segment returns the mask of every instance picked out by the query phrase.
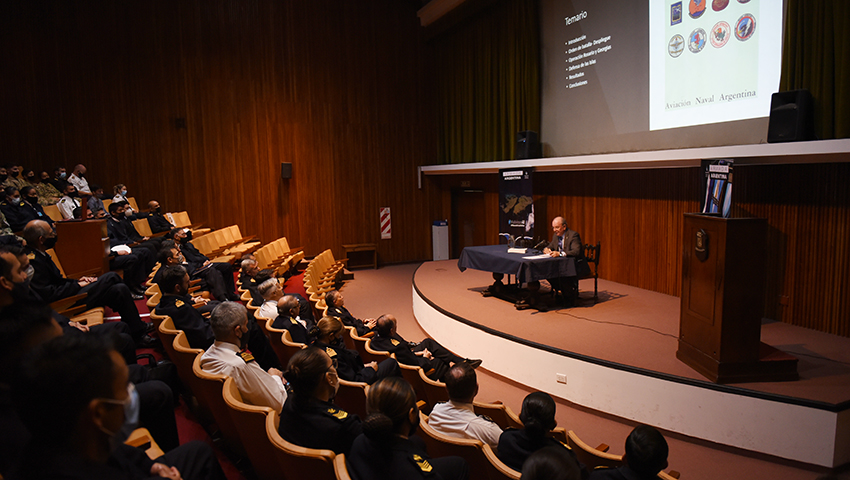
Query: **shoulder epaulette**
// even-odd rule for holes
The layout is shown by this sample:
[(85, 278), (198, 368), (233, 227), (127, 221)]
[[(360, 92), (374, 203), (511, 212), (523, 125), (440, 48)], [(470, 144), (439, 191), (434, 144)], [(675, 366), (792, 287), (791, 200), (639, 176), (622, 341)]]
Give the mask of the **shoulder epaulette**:
[(401, 343), (399, 341), (393, 338), (390, 339), (391, 343), (395, 346), (397, 346)]
[(236, 353), (240, 358), (241, 358), (247, 363), (251, 362), (255, 360), (253, 356), (250, 352), (251, 351), (241, 351)]
[(182, 302), (184, 301), (178, 299), (178, 300), (175, 301), (175, 306), (178, 307), (178, 308), (183, 306), (184, 304), (185, 306), (185, 302)]
[(429, 473), (431, 472), (433, 467), (431, 465), (427, 460), (423, 458), (419, 455), (414, 453), (411, 458), (414, 463), (420, 468), (422, 472)]
[(337, 352), (333, 349), (330, 347), (326, 347), (326, 352), (329, 357), (333, 357), (337, 356)]
[(343, 420), (348, 417), (348, 413), (334, 406), (331, 406), (326, 409), (325, 413), (339, 420)]

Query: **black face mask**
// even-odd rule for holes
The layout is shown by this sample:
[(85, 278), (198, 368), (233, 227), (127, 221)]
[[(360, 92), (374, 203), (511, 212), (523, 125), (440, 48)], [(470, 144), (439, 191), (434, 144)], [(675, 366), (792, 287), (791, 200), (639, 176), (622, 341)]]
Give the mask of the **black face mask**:
[(30, 183), (35, 183), (36, 181), (36, 177), (34, 176), (28, 176), (27, 179)]
[(12, 178), (17, 178), (19, 176), (19, 172), (13, 171), (11, 171), (10, 174)]
[(3, 182), (7, 180), (8, 176), (5, 174), (0, 174), (0, 182)]
[(79, 173), (76, 175), (80, 178), (84, 178), (85, 177), (85, 173)]
[(29, 277), (25, 281), (17, 283), (13, 283), (11, 294), (15, 302), (25, 302), (29, 301), (29, 290), (30, 282), (31, 278)]
[(37, 196), (35, 197), (26, 197), (26, 199), (30, 204), (34, 206), (38, 204), (38, 198)]
[(66, 194), (70, 197), (74, 198), (78, 198), (79, 197), (79, 193), (77, 191), (73, 191), (73, 192)]
[(162, 210), (161, 207), (157, 207), (154, 211), (154, 213), (159, 214), (161, 214)]
[(344, 346), (344, 341), (342, 337), (335, 338), (337, 339), (332, 340), (331, 346), (340, 347)]
[(54, 248), (57, 242), (58, 238), (58, 236), (54, 236), (56, 237), (45, 238), (43, 244), (46, 249), (50, 249)]

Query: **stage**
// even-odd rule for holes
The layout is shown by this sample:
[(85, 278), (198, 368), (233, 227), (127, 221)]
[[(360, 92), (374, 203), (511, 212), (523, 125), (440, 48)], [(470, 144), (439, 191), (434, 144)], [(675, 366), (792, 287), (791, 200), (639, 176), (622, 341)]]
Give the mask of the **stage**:
[[(715, 385), (676, 359), (679, 318), (679, 298), (599, 279), (599, 302), (592, 301), (593, 280), (583, 280), (580, 285), (581, 297), (576, 307), (539, 312), (535, 310), (517, 311), (512, 304), (492, 297), (484, 298), (480, 293), (493, 282), (491, 273), (473, 270), (459, 271), (455, 260), (422, 263), (413, 276), (413, 308), (417, 321), (430, 336), (463, 355), (483, 359), (485, 368), (507, 378), (592, 409), (705, 440), (830, 468), (850, 461), (850, 339), (769, 321), (762, 325), (761, 341), (799, 358), (800, 381)], [(556, 375), (565, 375), (566, 383), (556, 382)]]

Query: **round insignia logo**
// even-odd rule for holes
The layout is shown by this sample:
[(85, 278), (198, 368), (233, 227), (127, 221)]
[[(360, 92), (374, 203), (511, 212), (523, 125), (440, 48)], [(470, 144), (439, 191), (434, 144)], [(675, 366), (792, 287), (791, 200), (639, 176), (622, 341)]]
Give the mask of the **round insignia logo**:
[(701, 28), (697, 28), (690, 34), (688, 42), (688, 47), (692, 53), (698, 53), (704, 48), (706, 41), (706, 35), (705, 31)]
[(707, 0), (689, 0), (689, 17), (696, 19), (702, 16), (706, 8), (706, 4)]
[(668, 43), (668, 52), (670, 56), (674, 58), (680, 56), (684, 49), (684, 39), (681, 35), (677, 34), (672, 37)]
[(724, 21), (720, 21), (712, 27), (710, 38), (710, 41), (713, 47), (720, 48), (724, 46), (728, 41), (731, 35), (731, 28), (729, 24)]
[(717, 12), (718, 12), (724, 9), (728, 6), (729, 2), (729, 0), (713, 0), (712, 5), (712, 9)]
[(756, 24), (754, 16), (750, 14), (745, 14), (739, 18), (736, 24), (735, 33), (738, 40), (745, 41), (752, 37), (756, 28)]

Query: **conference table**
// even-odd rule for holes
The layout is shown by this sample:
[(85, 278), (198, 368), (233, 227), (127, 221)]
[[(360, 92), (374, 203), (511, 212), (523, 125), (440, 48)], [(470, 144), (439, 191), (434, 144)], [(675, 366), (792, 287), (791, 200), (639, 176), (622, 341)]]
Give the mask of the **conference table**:
[[(507, 245), (464, 247), (458, 261), (458, 267), (462, 273), (468, 268), (481, 271), (492, 272), (495, 282), (484, 292), (484, 296), (495, 296), (514, 303), (517, 309), (536, 308), (543, 311), (548, 307), (539, 299), (539, 280), (558, 278), (577, 278), (576, 266), (574, 257), (551, 257), (547, 255), (532, 253), (537, 251), (529, 249), (528, 253), (510, 253)], [(514, 275), (515, 282), (505, 285), (502, 281), (505, 275)], [(524, 283), (527, 288), (521, 288)]]

